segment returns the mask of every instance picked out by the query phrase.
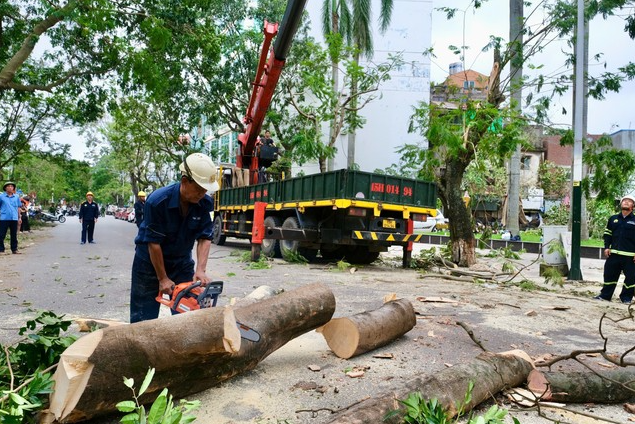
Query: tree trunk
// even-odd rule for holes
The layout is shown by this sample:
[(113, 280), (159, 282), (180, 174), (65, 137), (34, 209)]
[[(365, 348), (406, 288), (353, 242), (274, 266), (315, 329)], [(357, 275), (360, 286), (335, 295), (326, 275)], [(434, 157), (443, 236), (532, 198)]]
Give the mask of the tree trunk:
[(462, 157), (447, 159), (445, 175), (441, 179), (439, 190), (446, 215), (449, 220), (450, 238), (452, 245), (452, 261), (460, 266), (468, 267), (476, 263), (475, 242), (473, 230), (471, 213), (465, 204), (462, 195), (461, 187), (466, 167), (471, 159), (467, 153), (466, 155)]
[[(482, 402), (490, 398), (504, 388), (517, 386), (525, 382), (532, 367), (531, 363), (512, 352), (498, 354), (488, 353), (482, 354), (469, 363), (457, 365), (442, 370), (435, 375), (414, 378), (395, 391), (365, 400), (339, 414), (330, 423), (347, 424), (360, 424), (364, 423), (373, 424), (384, 422), (393, 423), (402, 423), (401, 417), (394, 417), (386, 421), (382, 421), (387, 413), (402, 406), (395, 399), (406, 399), (410, 393), (420, 392), (424, 399), (437, 398), (451, 417), (457, 414), (457, 404), (463, 401), (470, 381), (474, 382), (472, 398), (464, 411), (469, 411)], [(524, 357), (529, 357), (523, 352), (515, 351)]]
[(582, 372), (540, 372), (545, 379), (547, 385), (536, 382), (531, 378), (533, 374), (540, 371), (534, 370), (530, 376), (529, 389), (544, 401), (550, 401), (572, 403), (615, 403), (631, 401), (635, 398), (635, 369), (631, 368), (622, 368), (600, 372), (601, 376), (588, 371)]
[(412, 329), (416, 324), (416, 316), (412, 305), (407, 299), (401, 299), (385, 303), (381, 308), (372, 311), (365, 312), (349, 317), (333, 319), (317, 331), (322, 333), (330, 349), (340, 358), (348, 359), (385, 345), (398, 338)]
[[(55, 391), (51, 397), (50, 412), (59, 422), (77, 422), (115, 411), (117, 402), (131, 398), (131, 393), (123, 384), (123, 377), (134, 378), (137, 388), (150, 367), (157, 369), (152, 383), (140, 400), (143, 404), (152, 402), (164, 388), (168, 388), (171, 395), (180, 398), (209, 388), (242, 372), (250, 370), (269, 355), (289, 341), (328, 322), (335, 309), (335, 297), (326, 285), (315, 283), (262, 301), (238, 308), (210, 308), (164, 318), (100, 330), (78, 340), (63, 353), (55, 375)], [(259, 342), (241, 341), (236, 325), (237, 321), (257, 331), (262, 335)]]

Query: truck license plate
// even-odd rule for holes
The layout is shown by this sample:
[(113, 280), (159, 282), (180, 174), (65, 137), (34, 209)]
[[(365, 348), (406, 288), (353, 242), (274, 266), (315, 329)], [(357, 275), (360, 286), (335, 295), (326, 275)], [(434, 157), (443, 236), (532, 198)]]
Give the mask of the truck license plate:
[(396, 229), (396, 222), (395, 220), (391, 220), (385, 219), (382, 223), (382, 227), (385, 228), (392, 229)]

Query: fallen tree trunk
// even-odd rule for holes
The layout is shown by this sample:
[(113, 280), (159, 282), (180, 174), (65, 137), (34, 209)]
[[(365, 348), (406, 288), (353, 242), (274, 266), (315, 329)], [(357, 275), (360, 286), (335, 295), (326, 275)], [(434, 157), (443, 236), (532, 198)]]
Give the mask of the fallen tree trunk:
[[(210, 308), (154, 320), (100, 330), (81, 338), (63, 353), (55, 375), (55, 390), (51, 397), (49, 417), (61, 422), (77, 422), (115, 411), (117, 402), (131, 398), (131, 393), (123, 384), (123, 377), (134, 378), (139, 385), (150, 367), (157, 369), (154, 378), (146, 393), (140, 399), (141, 403), (151, 403), (164, 388), (168, 388), (171, 395), (180, 398), (209, 388), (242, 372), (250, 370), (269, 355), (289, 341), (328, 322), (335, 309), (335, 299), (329, 288), (322, 284), (312, 284), (238, 309), (224, 308)], [(236, 325), (237, 321), (257, 331), (262, 335), (259, 342), (241, 341)]]
[(338, 318), (332, 320), (318, 330), (324, 337), (330, 349), (340, 358), (348, 359), (385, 345), (398, 338), (412, 329), (416, 324), (416, 316), (412, 304), (407, 300), (401, 299), (388, 302), (378, 309), (358, 314), (350, 317)]
[[(403, 407), (397, 400), (405, 400), (410, 393), (420, 392), (424, 399), (437, 398), (451, 417), (457, 414), (456, 405), (464, 399), (470, 381), (475, 382), (470, 403), (465, 406), (465, 411), (469, 411), (482, 402), (505, 388), (514, 387), (524, 383), (533, 366), (528, 356), (523, 351), (514, 351), (499, 354), (483, 353), (469, 363), (453, 366), (440, 371), (434, 375), (414, 378), (392, 392), (370, 398), (359, 403), (336, 416), (330, 423), (347, 424), (372, 424), (381, 423), (388, 412)], [(391, 423), (402, 423), (402, 417), (395, 417), (384, 422)]]
[[(574, 403), (614, 403), (632, 401), (635, 397), (635, 369), (629, 368), (619, 368), (614, 370), (598, 371), (599, 375), (588, 371), (584, 372), (544, 372), (535, 370), (530, 374), (528, 388), (542, 401), (548, 401)], [(545, 380), (531, 377), (536, 373), (540, 373)]]

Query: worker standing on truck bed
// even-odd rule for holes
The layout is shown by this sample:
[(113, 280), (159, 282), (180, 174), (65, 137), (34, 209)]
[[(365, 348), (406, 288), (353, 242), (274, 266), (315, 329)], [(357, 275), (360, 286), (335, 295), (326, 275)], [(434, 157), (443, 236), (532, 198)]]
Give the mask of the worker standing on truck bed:
[[(200, 153), (194, 153), (185, 158), (179, 168), (182, 175), (179, 183), (158, 189), (149, 195), (144, 208), (144, 218), (135, 241), (136, 247), (132, 270), (132, 279), (130, 307), (130, 323), (158, 318), (160, 304), (155, 299), (158, 293), (171, 295), (176, 284), (193, 281), (200, 281), (204, 287), (211, 281), (205, 272), (211, 243), (213, 225), (209, 214), (213, 209), (213, 202), (210, 195), (220, 189), (216, 180), (217, 168), (209, 157)], [(192, 254), (195, 240), (197, 241), (196, 258), (196, 269)]]

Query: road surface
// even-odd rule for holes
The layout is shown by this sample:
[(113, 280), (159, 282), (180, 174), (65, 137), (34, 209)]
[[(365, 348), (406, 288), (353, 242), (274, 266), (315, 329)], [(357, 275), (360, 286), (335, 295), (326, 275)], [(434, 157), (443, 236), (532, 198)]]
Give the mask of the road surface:
[[(275, 259), (269, 269), (255, 270), (238, 258), (249, 249), (244, 241), (229, 241), (225, 247), (212, 246), (207, 270), (211, 277), (226, 281), (220, 305), (227, 304), (231, 297), (241, 297), (263, 284), (287, 291), (314, 282), (323, 282), (331, 287), (337, 300), (336, 318), (378, 308), (385, 294), (394, 293), (410, 300), (420, 314), (415, 328), (399, 340), (377, 351), (348, 360), (339, 359), (330, 352), (321, 335), (312, 331), (292, 341), (266, 359), (253, 370), (192, 397), (203, 402), (196, 421), (202, 424), (275, 423), (326, 423), (330, 418), (327, 409), (337, 410), (392, 387), (400, 381), (418, 374), (428, 374), (475, 357), (481, 352), (456, 322), (467, 322), (490, 351), (504, 351), (519, 347), (535, 357), (546, 354), (562, 355), (577, 349), (601, 348), (597, 322), (602, 314), (623, 315), (628, 310), (624, 304), (593, 301), (590, 297), (599, 291), (602, 261), (582, 259), (585, 278), (596, 282), (567, 284), (555, 288), (538, 276), (537, 261), (525, 269), (514, 282), (478, 284), (421, 277), (417, 271), (400, 269), (399, 251), (382, 255), (383, 260), (372, 265), (342, 272), (333, 264), (290, 264)], [(4, 319), (0, 327), (0, 341), (6, 343), (15, 339), (17, 330), (36, 309), (47, 309), (72, 317), (106, 318), (127, 321), (131, 263), (133, 257), (136, 226), (107, 216), (98, 221), (95, 232), (96, 244), (80, 245), (80, 225), (76, 216), (50, 229), (34, 231), (21, 246), (22, 255), (1, 255), (0, 302)], [(617, 422), (626, 422), (629, 416), (617, 405), (605, 407), (579, 406), (579, 410), (600, 414)], [(620, 330), (611, 335), (609, 350), (621, 353), (633, 345), (631, 333)], [(523, 424), (545, 424), (549, 421), (536, 417), (534, 412), (513, 412)], [(354, 366), (368, 367), (364, 378), (352, 379), (344, 376), (343, 370)], [(480, 258), (481, 269), (500, 269), (501, 259)], [(327, 388), (324, 393), (296, 388), (308, 381)], [(521, 289), (518, 282), (523, 279), (535, 281), (537, 287), (547, 291)], [(420, 302), (420, 296), (448, 298), (450, 303)], [(516, 266), (528, 265), (537, 259), (525, 254)], [(372, 353), (392, 353), (394, 360), (372, 358)], [(308, 365), (319, 365), (322, 371), (316, 373), (308, 369)], [(580, 423), (586, 422), (575, 417), (563, 421)], [(589, 362), (599, 362), (598, 358), (583, 358)], [(298, 410), (320, 410), (314, 414)]]

